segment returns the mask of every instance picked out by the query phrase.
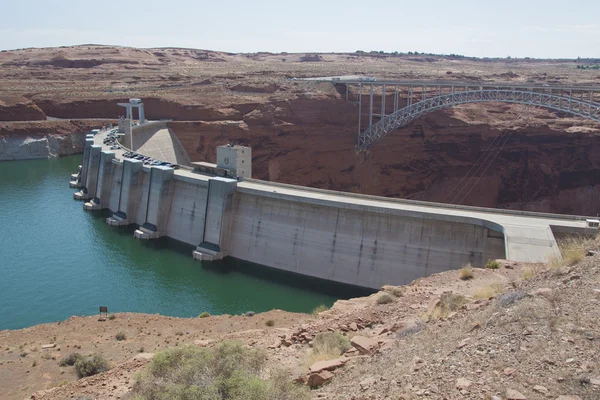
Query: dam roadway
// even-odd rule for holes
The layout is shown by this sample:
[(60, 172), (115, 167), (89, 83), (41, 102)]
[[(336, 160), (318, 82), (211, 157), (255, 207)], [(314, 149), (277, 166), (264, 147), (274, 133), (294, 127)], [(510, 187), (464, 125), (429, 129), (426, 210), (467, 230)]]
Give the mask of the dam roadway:
[[(417, 278), (446, 270), (459, 268), (467, 263), (480, 268), (490, 259), (504, 259), (526, 262), (544, 262), (561, 255), (554, 235), (560, 234), (597, 232), (587, 226), (585, 217), (535, 213), (412, 201), (316, 189), (243, 178), (239, 180), (201, 174), (185, 168), (174, 170), (170, 168), (145, 166), (141, 161), (123, 158), (123, 150), (112, 150), (103, 143), (107, 131), (86, 140), (80, 182), (84, 190), (74, 196), (85, 201), (85, 209), (109, 209), (114, 215), (106, 220), (111, 225), (137, 225), (136, 238), (150, 239), (166, 236), (197, 247), (193, 257), (203, 260), (213, 260), (228, 256), (292, 272), (364, 287), (378, 288), (385, 284), (406, 284)], [(155, 129), (165, 129), (158, 122)]]

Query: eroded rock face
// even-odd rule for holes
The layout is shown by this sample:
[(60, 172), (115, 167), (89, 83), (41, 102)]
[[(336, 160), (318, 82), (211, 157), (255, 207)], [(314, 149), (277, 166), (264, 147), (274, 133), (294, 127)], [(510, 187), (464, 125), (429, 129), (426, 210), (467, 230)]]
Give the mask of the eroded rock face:
[(82, 153), (85, 141), (85, 135), (90, 129), (109, 124), (109, 121), (97, 120), (95, 121), (52, 121), (28, 122), (12, 122), (0, 124), (0, 161), (58, 157)]
[(45, 136), (37, 137), (0, 137), (0, 161), (25, 159), (50, 158), (81, 153), (83, 149), (85, 135), (83, 132), (69, 135), (59, 135), (49, 134)]
[(21, 96), (0, 96), (0, 121), (22, 121), (45, 120), (46, 116), (42, 110), (32, 101)]

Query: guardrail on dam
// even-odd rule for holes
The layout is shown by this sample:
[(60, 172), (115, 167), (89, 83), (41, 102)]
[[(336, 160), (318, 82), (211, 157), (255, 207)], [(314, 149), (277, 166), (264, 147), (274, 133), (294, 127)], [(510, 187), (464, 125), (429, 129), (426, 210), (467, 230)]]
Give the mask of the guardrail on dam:
[(82, 166), (73, 185), (81, 187), (75, 198), (86, 201), (85, 209), (109, 209), (113, 215), (106, 220), (111, 225), (137, 225), (135, 236), (141, 239), (150, 239), (166, 236), (197, 247), (193, 257), (203, 260), (211, 260), (229, 256), (292, 272), (363, 287), (378, 288), (385, 284), (406, 284), (419, 277), (459, 267), (467, 263), (482, 267), (488, 259), (505, 258), (517, 261), (544, 261), (549, 257), (561, 257), (552, 231), (588, 232), (584, 218), (457, 206), (400, 200), (292, 186), (249, 179), (233, 179), (196, 173), (186, 169), (175, 170), (164, 166), (147, 166), (141, 161), (123, 157), (123, 149), (112, 150), (102, 142), (106, 132), (86, 139)]

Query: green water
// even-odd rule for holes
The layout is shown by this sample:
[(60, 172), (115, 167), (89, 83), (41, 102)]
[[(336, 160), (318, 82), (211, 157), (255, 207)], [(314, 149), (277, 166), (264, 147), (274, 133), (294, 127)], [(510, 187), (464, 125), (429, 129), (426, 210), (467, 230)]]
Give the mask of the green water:
[(68, 179), (81, 161), (80, 155), (60, 159), (0, 162), (0, 329), (15, 329), (42, 323), (63, 320), (73, 315), (89, 315), (97, 313), (100, 305), (107, 305), (110, 312), (132, 311), (186, 317), (197, 316), (204, 311), (214, 314), (237, 314), (249, 311), (259, 312), (274, 309), (307, 312), (320, 304), (331, 305), (336, 299), (352, 297), (366, 293), (358, 289), (278, 271), (249, 263), (231, 259), (216, 263), (202, 263), (191, 260), (192, 247), (164, 240), (145, 242), (134, 239), (132, 230), (112, 228), (107, 225), (102, 214), (83, 211), (82, 203), (72, 200), (73, 189), (68, 188)]

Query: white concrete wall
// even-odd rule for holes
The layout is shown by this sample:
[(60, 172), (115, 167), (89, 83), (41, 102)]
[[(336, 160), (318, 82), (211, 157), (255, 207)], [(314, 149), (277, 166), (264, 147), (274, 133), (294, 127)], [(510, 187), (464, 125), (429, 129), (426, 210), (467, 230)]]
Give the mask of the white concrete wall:
[(112, 211), (121, 211), (126, 213), (128, 219), (133, 222), (136, 219), (136, 215), (139, 208), (142, 189), (145, 174), (142, 173), (142, 169), (143, 163), (138, 160), (133, 160), (125, 159), (123, 166), (124, 170), (123, 177), (123, 181), (120, 188), (120, 197), (118, 209)]
[(189, 244), (198, 245), (203, 241), (203, 236), (205, 220), (206, 205), (208, 193), (208, 188), (205, 182), (198, 181), (198, 184), (192, 184), (185, 181), (174, 180), (173, 184), (173, 193), (170, 211), (167, 223), (167, 235), (175, 239)]
[(98, 176), (97, 188), (96, 192), (96, 196), (100, 201), (100, 203), (104, 209), (109, 206), (112, 186), (114, 180), (113, 176), (114, 174), (115, 166), (112, 161), (116, 155), (112, 152), (102, 151), (100, 157), (100, 168)]
[(123, 178), (124, 168), (124, 163), (113, 159), (112, 163), (113, 167), (113, 171), (112, 180), (110, 184), (109, 196), (108, 205), (103, 200), (101, 203), (103, 209), (106, 205), (110, 211), (117, 212), (119, 209), (119, 203), (121, 195), (121, 186)]
[(224, 227), (224, 222), (225, 210), (227, 203), (228, 195), (234, 192), (237, 181), (230, 179), (217, 177), (209, 179), (209, 192), (206, 213), (206, 219), (204, 233), (204, 242), (211, 243), (221, 247), (222, 243), (223, 228), (227, 229), (227, 226)]
[(84, 185), (87, 190), (87, 197), (92, 198), (96, 196), (97, 186), (97, 182), (99, 177), (100, 163), (100, 159), (102, 147), (97, 145), (92, 145), (89, 149), (89, 159), (87, 172), (86, 176), (86, 180), (84, 181)]
[(289, 271), (350, 284), (374, 288), (387, 284), (405, 284), (419, 277), (459, 267), (468, 262), (478, 265), (484, 264), (484, 244), (487, 231), (483, 226), (456, 222), (442, 222), (431, 219), (424, 219), (308, 204), (238, 192), (234, 197), (228, 252), (230, 256)]
[(84, 186), (86, 184), (88, 172), (89, 165), (90, 149), (94, 144), (94, 140), (92, 139), (86, 139), (85, 141), (82, 162), (81, 178), (81, 182)]
[(149, 192), (147, 197), (142, 197), (142, 202), (148, 201), (147, 207), (140, 207), (140, 209), (147, 208), (147, 212), (145, 218), (138, 217), (138, 224), (143, 225), (146, 223), (154, 225), (161, 236), (166, 234), (167, 222), (170, 211), (172, 196), (170, 184), (174, 174), (174, 170), (166, 167), (151, 167), (146, 173), (146, 177), (149, 182), (148, 188)]

